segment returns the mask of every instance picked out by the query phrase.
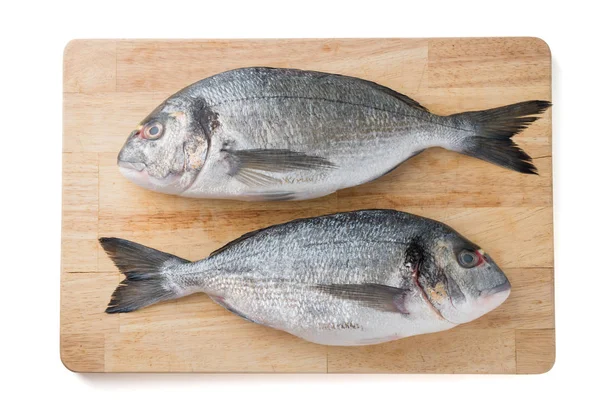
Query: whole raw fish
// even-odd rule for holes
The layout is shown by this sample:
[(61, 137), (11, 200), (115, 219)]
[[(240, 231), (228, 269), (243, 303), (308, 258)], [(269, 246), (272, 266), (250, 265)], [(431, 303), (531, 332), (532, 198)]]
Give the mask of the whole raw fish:
[(363, 345), (383, 342), (419, 334), (442, 331), (473, 320), (498, 307), (509, 295), (511, 286), (506, 276), (482, 249), (442, 223), (421, 217), (391, 210), (365, 210), (297, 220), (248, 233), (217, 250), (206, 259), (192, 262), (126, 240), (115, 238), (100, 238), (102, 246), (126, 278), (115, 290), (106, 312), (111, 313), (129, 312), (161, 301), (178, 298), (197, 292), (204, 292), (220, 305), (249, 321), (285, 331), (312, 342), (333, 345)]
[(352, 77), (302, 70), (266, 68), (242, 68), (221, 73), (188, 86), (164, 101), (133, 130), (117, 158), (122, 174), (135, 183), (155, 191), (193, 197), (228, 198), (247, 200), (298, 200), (323, 196), (341, 189), (371, 181), (391, 171), (404, 161), (430, 147), (441, 147), (475, 157), (524, 173), (536, 173), (531, 158), (510, 139), (535, 120), (551, 104), (546, 101), (528, 101), (492, 109), (444, 116), (434, 114), (411, 98), (372, 82)]

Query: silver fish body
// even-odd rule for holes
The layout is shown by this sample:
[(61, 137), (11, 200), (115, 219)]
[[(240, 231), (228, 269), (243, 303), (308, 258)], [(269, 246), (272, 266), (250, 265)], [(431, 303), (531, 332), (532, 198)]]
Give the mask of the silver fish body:
[(415, 335), (446, 330), (479, 317), (500, 305), (510, 294), (510, 285), (507, 278), (489, 256), (476, 245), (461, 236), (448, 226), (432, 220), (391, 210), (365, 210), (297, 220), (249, 233), (223, 247), (204, 260), (190, 262), (122, 239), (102, 238), (101, 244), (127, 278), (114, 293), (107, 312), (128, 312), (163, 300), (181, 297), (196, 292), (204, 292), (220, 305), (250, 321), (287, 332), (312, 342), (333, 345), (361, 345), (378, 343)]
[(543, 112), (550, 104), (544, 101), (531, 101), (484, 111), (442, 116), (434, 114), (410, 98), (373, 82), (351, 77), (311, 71), (269, 68), (243, 68), (222, 73), (202, 80), (174, 94), (149, 115), (131, 134), (119, 155), (119, 164), (124, 175), (135, 183), (156, 191), (194, 197), (230, 198), (246, 200), (296, 200), (314, 198), (373, 180), (387, 173), (409, 158), (430, 147), (442, 147), (480, 158), (525, 173), (536, 172), (530, 158), (509, 139), (537, 118), (526, 116)]

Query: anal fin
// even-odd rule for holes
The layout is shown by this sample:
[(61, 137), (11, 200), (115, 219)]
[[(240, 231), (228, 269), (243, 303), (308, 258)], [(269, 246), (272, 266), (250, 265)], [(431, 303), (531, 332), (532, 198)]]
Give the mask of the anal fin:
[(216, 296), (209, 296), (213, 301), (227, 310), (232, 313), (250, 322), (263, 325), (261, 323), (256, 321), (252, 319), (240, 312), (231, 307), (229, 304), (227, 304), (223, 298)]
[(245, 194), (248, 200), (253, 201), (290, 201), (295, 200), (296, 196), (296, 192), (282, 191), (266, 191), (268, 192), (263, 192), (249, 193)]
[(387, 171), (380, 175), (364, 183), (371, 182), (372, 182), (379, 179), (380, 178), (389, 174), (395, 170), (402, 164), (412, 158), (415, 157), (420, 154), (426, 150), (420, 150), (415, 152), (407, 158), (400, 163), (394, 166)]

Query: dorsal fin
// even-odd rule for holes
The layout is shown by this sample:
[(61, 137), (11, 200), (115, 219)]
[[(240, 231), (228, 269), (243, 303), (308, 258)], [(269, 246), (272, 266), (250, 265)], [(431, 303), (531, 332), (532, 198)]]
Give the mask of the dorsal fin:
[(336, 76), (344, 78), (358, 81), (371, 87), (376, 90), (380, 91), (397, 99), (412, 107), (413, 107), (422, 111), (429, 112), (429, 110), (415, 100), (409, 97), (390, 88), (368, 80), (356, 77), (345, 75), (339, 74), (323, 73), (325, 72), (311, 71), (313, 72), (317, 72), (323, 75), (323, 77), (332, 76)]
[(366, 80), (358, 78), (355, 78), (382, 92), (391, 96), (407, 104), (408, 105), (423, 111), (429, 112), (429, 110), (415, 100), (401, 93), (395, 91), (389, 88), (371, 81)]
[[(410, 106), (425, 112), (429, 112), (429, 110), (415, 100), (405, 95), (387, 87), (371, 81), (353, 76), (309, 70), (293, 69), (284, 69), (284, 70), (297, 73), (312, 73), (319, 76), (321, 78), (325, 78), (333, 76), (348, 79), (355, 80), (365, 84), (375, 89), (393, 97), (401, 101)], [(259, 70), (276, 70), (280, 68), (266, 67), (250, 67)]]
[(209, 258), (221, 253), (226, 250), (230, 247), (243, 241), (250, 238), (263, 231), (270, 228), (271, 227), (266, 227), (268, 228), (263, 228), (253, 231), (246, 233), (230, 242), (215, 250), (209, 255)]

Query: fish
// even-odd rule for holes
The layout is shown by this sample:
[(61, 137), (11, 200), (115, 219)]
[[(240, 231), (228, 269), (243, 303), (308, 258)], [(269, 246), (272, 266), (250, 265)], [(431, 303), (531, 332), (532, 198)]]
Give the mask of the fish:
[(375, 180), (393, 170), (405, 161), (431, 147), (440, 147), (484, 160), (497, 165), (526, 174), (538, 173), (530, 157), (510, 139), (535, 121), (552, 103), (544, 100), (533, 100), (480, 111), (470, 111), (446, 116), (436, 115), (411, 98), (374, 82), (354, 77), (313, 71), (264, 67), (249, 67), (226, 71), (191, 84), (168, 98), (149, 114), (129, 135), (118, 156), (118, 167), (125, 178), (140, 186), (154, 191), (187, 197), (232, 199), (248, 201), (275, 201), (312, 199)]
[(105, 311), (110, 314), (131, 312), (161, 302), (201, 292), (209, 296), (214, 302), (247, 321), (286, 332), (313, 343), (338, 346), (355, 346), (376, 344), (421, 334), (443, 331), (474, 320), (500, 306), (509, 297), (511, 285), (507, 277), (486, 252), (447, 225), (428, 218), (389, 209), (373, 209), (338, 213), (294, 220), (249, 232), (223, 246), (199, 261), (191, 261), (120, 238), (104, 237), (99, 239), (101, 245), (125, 278), (116, 288)]

